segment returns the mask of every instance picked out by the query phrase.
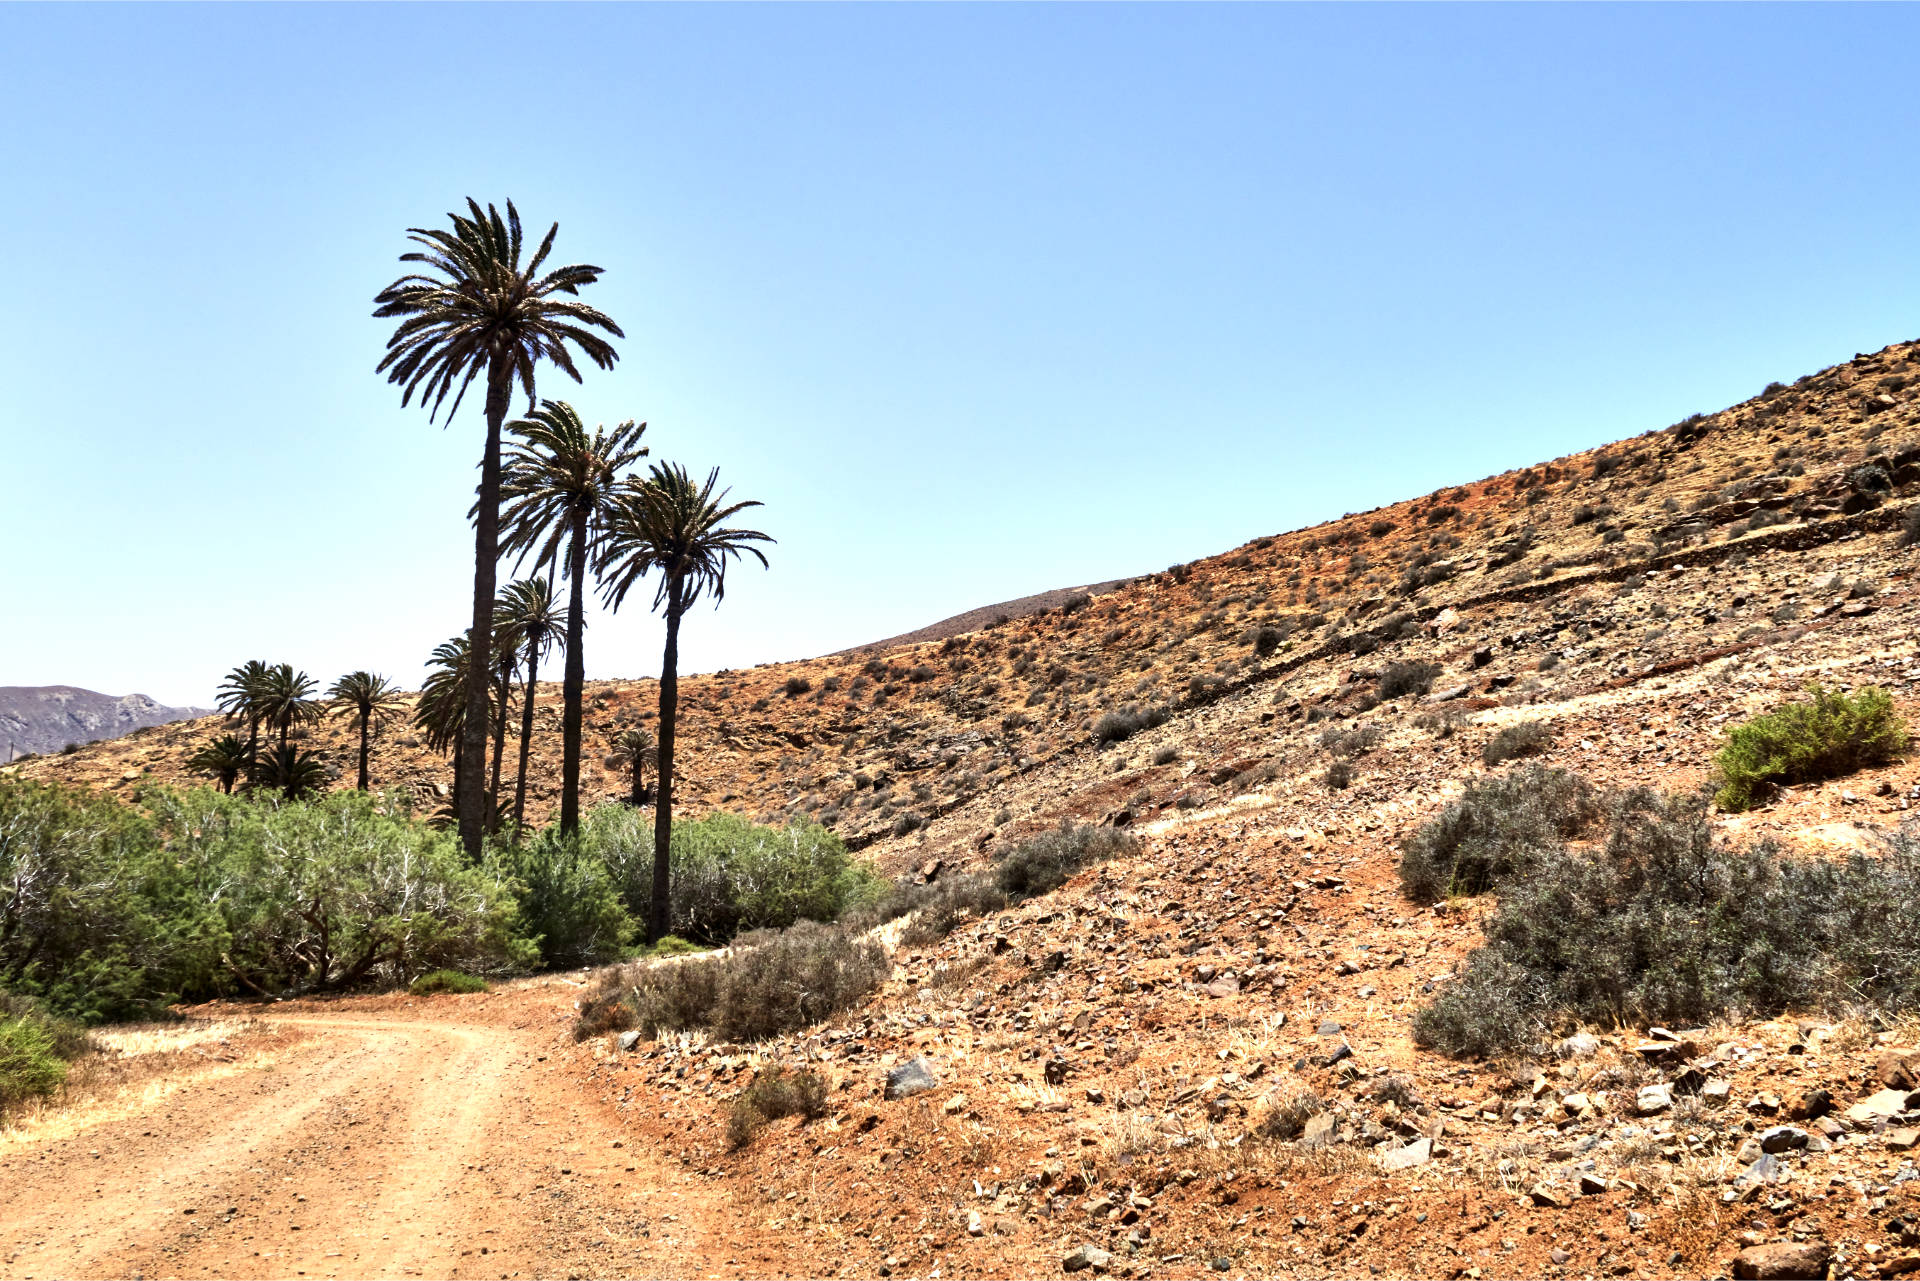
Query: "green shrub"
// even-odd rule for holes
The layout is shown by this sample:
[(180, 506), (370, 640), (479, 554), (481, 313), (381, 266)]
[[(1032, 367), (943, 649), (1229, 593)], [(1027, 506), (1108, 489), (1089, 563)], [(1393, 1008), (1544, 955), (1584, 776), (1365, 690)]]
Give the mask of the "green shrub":
[(1376, 690), (1377, 697), (1384, 702), (1408, 694), (1427, 694), (1442, 670), (1437, 664), (1414, 661), (1410, 662), (1395, 662), (1389, 665), (1379, 679)]
[[(885, 890), (885, 881), (849, 855), (843, 842), (823, 825), (800, 819), (783, 826), (756, 824), (736, 815), (718, 813), (696, 820), (675, 822), (671, 838), (669, 930), (687, 940), (717, 946), (747, 930), (787, 927), (801, 920), (827, 921), (875, 901)], [(583, 844), (606, 865), (630, 914), (637, 920), (646, 917), (651, 898), (653, 846), (652, 818), (626, 806), (603, 806), (589, 813), (582, 829)]]
[(459, 994), (481, 993), (489, 990), (485, 980), (456, 970), (440, 969), (422, 975), (409, 985), (409, 994), (420, 996), (442, 993)]
[(65, 1081), (66, 1065), (56, 1052), (53, 1038), (41, 1020), (25, 1016), (0, 1016), (0, 1114), (27, 1099), (52, 1093)]
[(183, 993), (213, 990), (227, 936), (214, 901), (226, 877), (203, 874), (195, 859), (169, 856), (149, 816), (89, 788), (0, 779), (0, 988), (44, 1000), (52, 1011), (90, 1022), (152, 1013)]
[(612, 874), (584, 837), (562, 837), (557, 825), (544, 829), (523, 847), (501, 850), (495, 856), (499, 866), (517, 884), (523, 927), (538, 945), (541, 961), (551, 968), (568, 968), (605, 963), (619, 958), (636, 928)]
[(1893, 1012), (1920, 1007), (1920, 833), (1902, 832), (1884, 858), (1857, 855), (1844, 863), (1786, 857), (1768, 844), (1744, 850), (1714, 846), (1705, 803), (1695, 798), (1663, 797), (1642, 788), (1615, 800), (1605, 847), (1590, 851), (1556, 848), (1543, 852), (1525, 875), (1505, 885), (1484, 946), (1471, 955), (1466, 970), (1415, 1018), (1415, 1038), (1455, 1055), (1484, 1055), (1533, 1045), (1578, 1023), (1685, 1025), (1728, 1015), (1763, 1017), (1791, 1009), (1837, 1009), (1861, 1001)]
[(1429, 901), (1448, 896), (1479, 894), (1527, 870), (1538, 857), (1600, 816), (1601, 800), (1587, 783), (1571, 773), (1531, 765), (1508, 774), (1471, 783), (1461, 798), (1403, 842), (1399, 872), (1404, 890), (1416, 900)]
[(1550, 726), (1543, 722), (1527, 721), (1503, 728), (1484, 746), (1482, 753), (1483, 761), (1489, 766), (1496, 766), (1511, 760), (1535, 754), (1545, 749), (1552, 742), (1553, 734)]
[(999, 858), (995, 874), (999, 887), (1009, 896), (1030, 897), (1045, 893), (1059, 886), (1086, 865), (1137, 850), (1137, 841), (1120, 829), (1076, 824), (1063, 819), (1059, 827), (1021, 842)]
[(1903, 752), (1909, 741), (1908, 730), (1885, 690), (1869, 686), (1852, 695), (1813, 686), (1807, 702), (1790, 702), (1732, 728), (1716, 759), (1719, 787), (1715, 799), (1724, 809), (1736, 811), (1751, 807), (1768, 784), (1809, 782), (1834, 777), (1891, 760)]

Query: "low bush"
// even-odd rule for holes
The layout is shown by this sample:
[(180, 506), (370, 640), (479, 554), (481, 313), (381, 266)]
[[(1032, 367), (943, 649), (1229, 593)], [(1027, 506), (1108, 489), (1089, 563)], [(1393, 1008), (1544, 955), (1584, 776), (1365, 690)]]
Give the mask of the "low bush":
[(1553, 737), (1552, 729), (1545, 722), (1527, 721), (1503, 728), (1482, 748), (1483, 761), (1490, 767), (1543, 751), (1551, 742)]
[(0, 1016), (0, 1115), (27, 1099), (50, 1094), (65, 1081), (67, 1065), (56, 1052), (53, 1039), (42, 1022), (31, 1017)]
[(420, 996), (444, 993), (453, 994), (469, 994), (486, 992), (489, 986), (484, 979), (455, 970), (441, 969), (420, 976), (410, 984), (408, 990), (411, 995)]
[(811, 681), (803, 676), (796, 675), (788, 678), (783, 682), (782, 688), (784, 693), (790, 698), (798, 697), (811, 691), (813, 687)]
[(981, 918), (1008, 905), (1008, 896), (992, 876), (961, 873), (946, 876), (930, 885), (905, 885), (897, 887), (879, 911), (874, 923), (913, 914), (900, 936), (901, 944), (911, 947), (926, 947), (938, 942), (967, 920)]
[(811, 1120), (826, 1115), (829, 1087), (824, 1077), (810, 1069), (790, 1070), (783, 1065), (774, 1065), (757, 1073), (752, 1083), (735, 1100), (730, 1110), (728, 1131), (730, 1148), (737, 1150), (747, 1144), (760, 1129), (773, 1120), (795, 1115)]
[(1166, 745), (1155, 750), (1151, 759), (1154, 766), (1164, 766), (1180, 760), (1180, 751), (1176, 746)]
[(1145, 729), (1156, 727), (1167, 720), (1168, 715), (1165, 709), (1156, 705), (1129, 703), (1117, 709), (1104, 713), (1094, 725), (1093, 734), (1096, 742), (1102, 744), (1122, 741)]
[(1350, 760), (1343, 757), (1334, 759), (1329, 765), (1325, 775), (1325, 782), (1330, 789), (1343, 790), (1352, 784), (1354, 776), (1354, 768)]
[(1310, 1090), (1303, 1089), (1293, 1093), (1275, 1096), (1268, 1099), (1258, 1113), (1254, 1131), (1261, 1138), (1279, 1141), (1293, 1141), (1300, 1137), (1308, 1121), (1326, 1110), (1326, 1103)]
[(1407, 694), (1427, 694), (1442, 670), (1437, 664), (1414, 661), (1391, 663), (1379, 679), (1375, 694), (1383, 701), (1400, 697)]
[(583, 1003), (574, 1034), (581, 1038), (624, 1026), (638, 1027), (648, 1037), (666, 1031), (701, 1029), (724, 1041), (758, 1041), (817, 1023), (864, 1000), (886, 977), (891, 965), (882, 946), (839, 927), (804, 921), (783, 931), (758, 933), (721, 956), (630, 963), (605, 970)]
[(1738, 849), (1715, 845), (1703, 799), (1661, 796), (1642, 788), (1614, 802), (1607, 841), (1599, 850), (1548, 849), (1520, 877), (1503, 887), (1501, 904), (1465, 971), (1415, 1018), (1416, 1039), (1455, 1055), (1484, 1055), (1533, 1046), (1578, 1023), (1687, 1025), (1725, 1016), (1766, 1017), (1791, 1009), (1838, 1009), (1861, 1002), (1893, 1013), (1920, 1006), (1920, 832), (1899, 833), (1885, 857), (1856, 855), (1844, 863), (1788, 857), (1769, 845)]
[(1462, 797), (1403, 842), (1399, 873), (1405, 893), (1419, 901), (1478, 894), (1527, 871), (1540, 856), (1602, 816), (1602, 800), (1584, 780), (1567, 772), (1531, 765), (1504, 775), (1470, 783)]
[(1920, 503), (1910, 508), (1902, 527), (1902, 531), (1897, 544), (1903, 548), (1920, 545)]
[(1010, 896), (1031, 897), (1055, 889), (1079, 870), (1096, 862), (1137, 850), (1137, 842), (1121, 829), (1078, 824), (1063, 819), (1059, 827), (1021, 842), (999, 858), (995, 873), (998, 886)]
[(1908, 730), (1885, 690), (1867, 686), (1852, 695), (1815, 686), (1809, 689), (1807, 702), (1790, 702), (1732, 728), (1716, 758), (1718, 790), (1715, 799), (1724, 809), (1736, 811), (1751, 807), (1769, 784), (1817, 781), (1886, 762), (1902, 754), (1909, 742)]

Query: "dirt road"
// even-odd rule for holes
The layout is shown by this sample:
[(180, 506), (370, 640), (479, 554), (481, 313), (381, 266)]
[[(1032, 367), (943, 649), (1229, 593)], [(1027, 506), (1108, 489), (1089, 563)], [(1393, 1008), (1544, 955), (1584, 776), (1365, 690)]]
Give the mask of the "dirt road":
[(632, 1142), (611, 1112), (594, 1101), (573, 1074), (562, 1026), (571, 992), (548, 985), (477, 997), (374, 1000), (272, 1007), (260, 1016), (293, 1034), (273, 1049), (109, 1110), (0, 1147), (0, 1273), (8, 1277), (437, 1276), (734, 1275), (788, 1270), (759, 1245), (725, 1194)]

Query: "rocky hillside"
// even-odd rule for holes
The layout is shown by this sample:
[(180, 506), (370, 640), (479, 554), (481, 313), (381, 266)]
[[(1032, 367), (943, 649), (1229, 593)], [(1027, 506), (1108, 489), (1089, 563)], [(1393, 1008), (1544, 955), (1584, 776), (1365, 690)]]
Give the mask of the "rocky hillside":
[[(837, 1274), (967, 1276), (1077, 1271), (1132, 1276), (1895, 1276), (1920, 1271), (1920, 1023), (1843, 1012), (1697, 1028), (1594, 1027), (1512, 1062), (1456, 1061), (1415, 1045), (1410, 1022), (1480, 942), (1491, 900), (1410, 901), (1396, 877), (1400, 843), (1480, 776), (1500, 732), (1529, 724), (1534, 758), (1606, 787), (1698, 785), (1727, 726), (1816, 682), (1885, 687), (1910, 719), (1920, 710), (1920, 344), (1899, 344), (1646, 435), (1248, 545), (954, 636), (687, 680), (690, 804), (830, 822), (888, 873), (939, 881), (1064, 818), (1129, 828), (1138, 851), (1084, 871), (1056, 892), (965, 925), (938, 945), (903, 950), (877, 999), (808, 1033), (749, 1047), (685, 1037), (623, 1049), (602, 1037), (569, 1051), (645, 1143), (667, 1149)], [(1920, 807), (1920, 754), (1779, 795), (1749, 813), (1714, 817), (1715, 837), (1820, 857), (1879, 852)], [(17, 769), (116, 787), (181, 776), (183, 758), (216, 724), (166, 726)], [(826, 1117), (779, 1120), (737, 1151), (726, 1136), (730, 1101), (769, 1063), (809, 1066), (832, 1081)], [(619, 727), (650, 718), (652, 682), (606, 682), (590, 694), (596, 757)], [(450, 781), (446, 764), (397, 731), (375, 753), (376, 777), (427, 792)], [(546, 805), (558, 766), (557, 709), (544, 695), (534, 753)], [(347, 765), (344, 730), (331, 724), (309, 741)], [(621, 780), (595, 769), (590, 790), (616, 795)]]
[(114, 696), (70, 686), (0, 687), (0, 763), (29, 755), (58, 752), (72, 744), (84, 744), (116, 738), (142, 728), (206, 716), (207, 709), (168, 707), (142, 694)]
[[(1175, 720), (1171, 734), (1189, 741), (1215, 701), (1257, 687), (1293, 720), (1358, 694), (1328, 680), (1392, 656), (1441, 660), (1462, 697), (1525, 704), (1695, 659), (1706, 649), (1779, 645), (1778, 637), (1833, 621), (1810, 582), (1688, 613), (1651, 613), (1662, 596), (1692, 597), (1679, 583), (1727, 583), (1718, 566), (1741, 565), (1754, 581), (1782, 556), (1822, 564), (1826, 551), (1895, 529), (1920, 489), (1920, 344), (1901, 343), (1642, 436), (1250, 544), (1028, 614), (945, 638), (683, 679), (683, 796), (692, 809), (726, 807), (757, 816), (812, 815), (861, 845), (953, 815), (992, 816), (1035, 770), (1109, 769), (1094, 740), (1102, 715)], [(169, 725), (20, 769), (112, 787), (183, 777), (183, 760), (221, 725), (214, 719)], [(595, 682), (589, 692), (587, 789), (598, 799), (624, 794), (622, 779), (599, 765), (620, 728), (653, 719), (654, 681)], [(398, 728), (375, 746), (374, 781), (430, 795), (451, 785), (450, 763)], [(533, 754), (535, 813), (542, 818), (557, 799), (559, 688), (542, 683)], [(324, 722), (307, 741), (351, 781), (352, 750), (345, 721)], [(1210, 760), (1178, 790), (1201, 800), (1230, 784), (1211, 777), (1234, 760)], [(1126, 809), (1140, 787), (1108, 779), (1110, 809)], [(965, 842), (993, 840), (991, 823), (967, 830)], [(1619, 588), (1628, 582), (1657, 584), (1643, 595)], [(931, 839), (952, 844), (950, 820)]]

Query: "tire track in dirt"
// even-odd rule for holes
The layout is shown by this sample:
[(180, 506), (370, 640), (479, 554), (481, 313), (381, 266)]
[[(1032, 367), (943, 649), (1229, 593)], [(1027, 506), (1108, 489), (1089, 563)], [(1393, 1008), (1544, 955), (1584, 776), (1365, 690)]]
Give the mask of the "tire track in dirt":
[(351, 1002), (262, 1015), (307, 1037), (261, 1070), (189, 1084), (135, 1113), (57, 1140), (22, 1144), (0, 1160), (0, 1274), (10, 1277), (167, 1276), (453, 1277), (769, 1271), (779, 1264), (722, 1193), (633, 1145), (631, 1137), (554, 1057), (561, 1047), (537, 993), (509, 994), (505, 1006), (536, 1018), (502, 1019), (502, 1007), (433, 1000), (396, 1015)]

